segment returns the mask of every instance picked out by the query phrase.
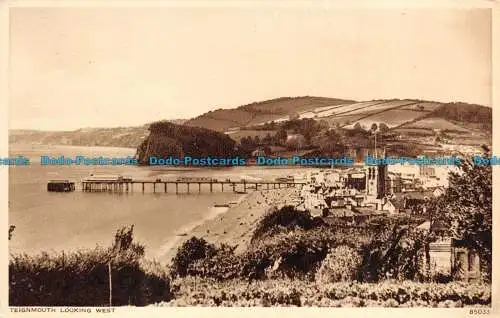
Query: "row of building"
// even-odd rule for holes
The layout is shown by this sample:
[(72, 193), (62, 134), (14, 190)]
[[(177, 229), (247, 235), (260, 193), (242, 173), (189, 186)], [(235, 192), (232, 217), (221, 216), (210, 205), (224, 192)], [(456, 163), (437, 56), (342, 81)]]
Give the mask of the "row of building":
[(406, 213), (425, 213), (425, 202), (444, 193), (445, 189), (448, 185), (447, 174), (454, 169), (449, 167), (421, 166), (406, 166), (402, 165), (394, 166), (381, 165), (377, 166), (360, 166), (351, 167), (347, 169), (328, 169), (311, 172), (304, 177), (307, 183), (301, 190), (302, 208), (309, 211), (315, 216), (333, 215), (338, 216), (352, 216), (357, 214)]

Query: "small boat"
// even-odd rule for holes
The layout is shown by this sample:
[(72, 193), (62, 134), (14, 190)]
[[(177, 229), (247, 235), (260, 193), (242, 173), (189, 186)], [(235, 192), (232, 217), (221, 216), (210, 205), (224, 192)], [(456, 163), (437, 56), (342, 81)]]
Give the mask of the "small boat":
[(277, 182), (294, 182), (294, 176), (289, 176), (285, 177), (279, 177), (274, 180)]
[(218, 182), (218, 180), (214, 178), (210, 177), (178, 177), (176, 180), (176, 182)]
[(230, 207), (230, 205), (228, 204), (214, 204), (214, 207)]
[(247, 194), (247, 192), (243, 191), (235, 191), (236, 194)]

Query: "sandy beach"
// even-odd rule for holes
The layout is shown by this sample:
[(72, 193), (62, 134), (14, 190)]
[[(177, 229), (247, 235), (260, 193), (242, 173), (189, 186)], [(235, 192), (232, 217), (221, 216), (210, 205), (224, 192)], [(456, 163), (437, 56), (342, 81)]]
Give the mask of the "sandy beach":
[(231, 245), (237, 245), (236, 252), (240, 252), (245, 250), (249, 243), (254, 229), (257, 222), (267, 211), (287, 205), (293, 204), (298, 194), (298, 189), (294, 188), (285, 188), (283, 189), (257, 190), (248, 193), (240, 198), (238, 202), (220, 213), (187, 231), (184, 236), (178, 236), (176, 239), (163, 249), (163, 253), (159, 259), (163, 262), (169, 262), (176, 252), (178, 247), (185, 241), (193, 236), (203, 238), (209, 242), (217, 245), (223, 243)]

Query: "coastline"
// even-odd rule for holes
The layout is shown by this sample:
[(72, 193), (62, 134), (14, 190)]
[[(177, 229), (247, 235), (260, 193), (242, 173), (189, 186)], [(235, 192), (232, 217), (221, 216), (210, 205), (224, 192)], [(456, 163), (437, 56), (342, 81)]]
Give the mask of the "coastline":
[(293, 204), (293, 197), (299, 191), (295, 188), (285, 188), (283, 189), (255, 190), (240, 197), (237, 204), (228, 208), (222, 208), (196, 223), (185, 227), (181, 233), (187, 234), (182, 236), (177, 236), (172, 240), (162, 246), (158, 259), (162, 262), (169, 263), (174, 256), (178, 248), (187, 240), (194, 236), (205, 239), (209, 243), (218, 245), (223, 243), (230, 245), (237, 245), (236, 252), (242, 252), (248, 247), (253, 231), (260, 218), (272, 209), (281, 207), (289, 204)]

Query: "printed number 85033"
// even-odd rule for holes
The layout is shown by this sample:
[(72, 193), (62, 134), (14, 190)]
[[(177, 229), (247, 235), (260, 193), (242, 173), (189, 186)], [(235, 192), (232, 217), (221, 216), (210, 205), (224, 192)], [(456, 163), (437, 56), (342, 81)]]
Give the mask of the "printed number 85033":
[(473, 309), (470, 309), (469, 314), (482, 315), (486, 315), (490, 314), (490, 309), (488, 308), (477, 308)]

